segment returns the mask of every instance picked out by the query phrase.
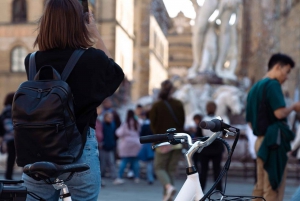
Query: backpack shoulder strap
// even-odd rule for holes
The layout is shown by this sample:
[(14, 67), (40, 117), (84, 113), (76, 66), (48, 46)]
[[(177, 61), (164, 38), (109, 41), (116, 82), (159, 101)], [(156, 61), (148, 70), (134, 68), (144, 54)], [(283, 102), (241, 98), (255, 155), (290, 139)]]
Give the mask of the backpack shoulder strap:
[(170, 104), (165, 100), (163, 101), (164, 103), (167, 107), (169, 111), (172, 116), (172, 117), (177, 125), (179, 126), (180, 125), (178, 120)]
[(28, 80), (33, 80), (35, 75), (36, 75), (36, 67), (35, 56), (36, 52), (32, 52), (34, 53), (31, 53), (29, 60), (29, 73)]
[(264, 87), (263, 90), (262, 102), (263, 101), (267, 100), (266, 99), (266, 95), (267, 89), (268, 84), (272, 81), (270, 80), (266, 81), (266, 82), (263, 87)]
[(61, 79), (64, 81), (66, 81), (68, 77), (72, 71), (77, 62), (81, 56), (86, 50), (87, 49), (83, 49), (79, 48), (81, 49), (76, 49), (71, 56), (66, 65), (61, 75)]

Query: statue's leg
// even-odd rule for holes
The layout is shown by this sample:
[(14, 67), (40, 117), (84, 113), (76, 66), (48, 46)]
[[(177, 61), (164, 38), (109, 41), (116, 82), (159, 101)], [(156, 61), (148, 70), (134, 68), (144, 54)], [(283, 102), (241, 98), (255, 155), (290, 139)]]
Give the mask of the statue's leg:
[(195, 20), (195, 24), (193, 28), (192, 46), (193, 56), (193, 64), (191, 68), (189, 70), (189, 74), (191, 73), (195, 73), (199, 67), (200, 65), (201, 56), (202, 52), (203, 44), (206, 32), (209, 24), (208, 25), (208, 20), (212, 13), (214, 12), (218, 5), (218, 0), (207, 0), (203, 5), (203, 6), (199, 8), (197, 12), (197, 16)]
[(211, 25), (208, 29), (207, 33), (206, 34), (205, 40), (202, 52), (202, 58), (200, 68), (197, 70), (200, 72), (209, 71), (213, 71), (213, 65), (216, 60), (217, 56), (217, 36), (214, 29), (214, 25)]
[(218, 76), (223, 77), (222, 75), (222, 71), (226, 58), (228, 54), (228, 51), (230, 47), (230, 38), (231, 40), (230, 33), (230, 29), (229, 20), (231, 16), (232, 12), (231, 10), (225, 10), (221, 17), (220, 34), (219, 41), (218, 45), (219, 45), (218, 49), (219, 49), (218, 53), (218, 57), (215, 70), (218, 75)]

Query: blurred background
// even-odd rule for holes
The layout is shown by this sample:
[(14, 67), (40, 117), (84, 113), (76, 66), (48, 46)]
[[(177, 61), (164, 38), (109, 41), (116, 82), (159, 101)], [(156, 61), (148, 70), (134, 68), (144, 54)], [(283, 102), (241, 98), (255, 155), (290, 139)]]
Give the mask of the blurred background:
[[(211, 99), (218, 100), (219, 94), (227, 92), (232, 98), (232, 92), (238, 95), (238, 104), (234, 100), (220, 99), (220, 105), (227, 105), (226, 111), (221, 113), (227, 121), (240, 126), (246, 136), (244, 113), (247, 92), (253, 84), (264, 76), (267, 70), (267, 63), (271, 55), (278, 52), (290, 55), (296, 63), (295, 67), (282, 87), (288, 104), (299, 100), (300, 50), (300, 23), (299, 19), (300, 5), (300, 0), (89, 0), (90, 9), (93, 13), (103, 40), (115, 61), (123, 68), (126, 78), (117, 91), (111, 98), (113, 106), (119, 113), (122, 118), (128, 108), (134, 108), (138, 103), (147, 109), (155, 100), (161, 82), (167, 79), (172, 80), (177, 89), (174, 96), (184, 102), (187, 117), (186, 128), (190, 127), (191, 117), (196, 113), (203, 114), (206, 102)], [(45, 0), (0, 0), (0, 102), (9, 92), (16, 91), (19, 85), (27, 79), (24, 66), (24, 58), (30, 53), (37, 50), (32, 47), (36, 37), (37, 23), (44, 9)], [(249, 137), (245, 137), (238, 146), (236, 160), (236, 167), (241, 173), (231, 171), (235, 175), (253, 178), (253, 160), (256, 156), (251, 155)], [(300, 179), (299, 162), (295, 160), (289, 163), (289, 177)], [(295, 114), (290, 122), (296, 132), (298, 126)], [(230, 103), (238, 106), (238, 108), (230, 107)], [(1, 159), (7, 156), (0, 154)], [(4, 106), (0, 104), (0, 111)]]

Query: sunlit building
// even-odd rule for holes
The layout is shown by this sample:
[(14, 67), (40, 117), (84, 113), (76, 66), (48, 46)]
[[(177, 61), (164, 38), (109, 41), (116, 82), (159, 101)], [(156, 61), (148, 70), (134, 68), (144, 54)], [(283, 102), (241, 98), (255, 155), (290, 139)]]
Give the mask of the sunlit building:
[[(153, 89), (159, 87), (160, 82), (168, 78), (168, 49), (167, 32), (169, 24), (169, 18), (165, 7), (162, 0), (90, 0), (90, 9), (92, 9), (102, 37), (106, 45), (116, 62), (120, 64), (132, 86), (131, 92), (132, 100), (135, 100), (145, 95), (151, 94)], [(45, 2), (44, 0), (1, 0), (0, 5), (0, 61), (0, 100), (3, 99), (6, 93), (16, 90), (21, 82), (26, 81), (26, 76), (24, 68), (24, 59), (28, 53), (37, 50), (32, 47), (36, 36), (37, 22), (42, 13)]]
[[(35, 31), (36, 27), (36, 23), (43, 10), (43, 1), (29, 0), (26, 1), (22, 0), (2, 0), (0, 3), (0, 63), (0, 103), (4, 98), (7, 92), (11, 92), (16, 90), (20, 83), (26, 80), (26, 76), (24, 66), (24, 59), (28, 53), (33, 51), (33, 45), (36, 35)], [(0, 104), (1, 109), (3, 104)]]

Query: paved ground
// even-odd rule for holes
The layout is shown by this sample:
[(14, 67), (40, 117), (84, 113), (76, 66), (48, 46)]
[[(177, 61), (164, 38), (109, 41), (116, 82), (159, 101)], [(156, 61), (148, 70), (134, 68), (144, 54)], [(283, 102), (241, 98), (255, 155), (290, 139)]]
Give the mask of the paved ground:
[[(101, 190), (99, 196), (98, 201), (162, 201), (162, 188), (161, 184), (156, 180), (153, 185), (149, 185), (145, 180), (141, 180), (139, 184), (134, 183), (133, 180), (127, 179), (125, 184), (116, 186), (112, 184), (112, 180), (104, 177), (105, 186)], [(253, 177), (251, 173), (254, 170), (247, 170), (247, 178), (244, 177), (244, 173), (238, 167), (234, 168), (234, 163), (231, 167), (227, 181), (226, 194), (229, 195), (251, 195), (253, 187), (254, 182)], [(296, 175), (289, 171), (285, 192), (284, 201), (289, 201), (296, 189), (300, 184), (300, 178), (296, 180)], [(179, 191), (185, 180), (184, 173), (177, 177), (175, 186)], [(14, 179), (20, 179), (22, 168), (16, 168), (15, 170)], [(4, 179), (4, 173), (5, 165), (2, 163), (0, 163), (0, 179)], [(212, 177), (210, 176), (207, 186), (212, 186)], [(184, 172), (184, 170), (180, 170), (180, 172)], [(0, 156), (0, 161), (3, 161)]]
[[(124, 184), (120, 185), (113, 185), (111, 179), (105, 178), (104, 179), (106, 186), (102, 187), (99, 196), (98, 201), (158, 201), (162, 200), (162, 188), (159, 182), (155, 180), (154, 184), (150, 185), (144, 180), (142, 180), (137, 184), (132, 181), (134, 180), (126, 179)], [(234, 177), (230, 176), (227, 180), (226, 195), (251, 195), (252, 190), (254, 181), (250, 178), (245, 179), (241, 177)], [(299, 180), (289, 178), (287, 181), (287, 185), (285, 191), (284, 201), (289, 201), (292, 195), (300, 183)], [(176, 188), (180, 189), (185, 180), (181, 175), (180, 178), (176, 178)], [(21, 179), (21, 174), (19, 173), (14, 174), (14, 179)], [(212, 186), (211, 177), (209, 179), (208, 186)], [(3, 171), (0, 174), (0, 179), (3, 179)]]
[[(162, 200), (162, 188), (159, 182), (157, 180), (153, 185), (149, 185), (146, 181), (142, 180), (139, 184), (135, 184), (132, 180), (126, 180), (125, 184), (117, 186), (113, 185), (111, 180), (105, 179), (106, 186), (102, 188), (99, 197), (98, 201), (121, 201), (125, 200), (136, 201), (158, 201)], [(228, 178), (226, 193), (228, 195), (251, 195), (253, 186), (253, 179), (232, 178)], [(286, 186), (284, 201), (289, 201), (292, 195), (300, 183), (294, 179), (289, 179), (287, 182), (287, 188)], [(181, 179), (177, 179), (176, 184), (177, 189), (181, 189), (180, 188), (184, 182), (184, 178), (179, 178)], [(207, 186), (212, 185), (212, 182), (209, 182)]]

